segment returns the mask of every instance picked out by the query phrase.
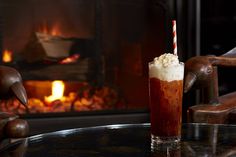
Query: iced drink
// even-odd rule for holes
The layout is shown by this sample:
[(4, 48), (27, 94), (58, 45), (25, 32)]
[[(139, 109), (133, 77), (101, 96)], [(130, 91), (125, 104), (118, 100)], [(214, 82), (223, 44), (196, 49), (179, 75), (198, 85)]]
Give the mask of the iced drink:
[(152, 143), (151, 144), (152, 150), (158, 149), (162, 149), (166, 147), (178, 147), (180, 141), (181, 135), (182, 111), (182, 106), (183, 84), (184, 68), (184, 64), (178, 60), (178, 56), (171, 54), (164, 54), (159, 57), (154, 58), (154, 60), (149, 63), (149, 91), (150, 99), (151, 121), (151, 139)]

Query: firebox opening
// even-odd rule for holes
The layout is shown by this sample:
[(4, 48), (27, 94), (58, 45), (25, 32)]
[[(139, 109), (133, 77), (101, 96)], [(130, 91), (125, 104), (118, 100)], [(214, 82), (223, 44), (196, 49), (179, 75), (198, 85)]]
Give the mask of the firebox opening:
[(71, 112), (89, 111), (110, 110), (114, 110), (114, 109), (118, 110), (132, 108), (132, 106), (129, 106), (116, 88), (109, 86), (96, 87), (89, 84), (85, 82), (67, 81), (56, 80), (54, 81), (24, 81), (24, 85), (26, 89), (28, 96), (28, 110), (23, 106), (22, 106), (18, 100), (14, 99), (10, 101), (1, 101), (1, 109), (2, 111), (18, 113), (19, 114), (42, 113), (48, 113)]

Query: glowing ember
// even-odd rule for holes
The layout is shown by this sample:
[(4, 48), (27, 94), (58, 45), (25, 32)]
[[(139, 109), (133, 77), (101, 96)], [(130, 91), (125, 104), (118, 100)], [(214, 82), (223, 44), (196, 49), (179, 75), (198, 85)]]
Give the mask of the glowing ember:
[(61, 61), (60, 60), (60, 64), (64, 64), (73, 63), (77, 61), (79, 59), (80, 55), (79, 54), (75, 54), (71, 56), (66, 58)]
[(59, 100), (63, 99), (64, 89), (65, 87), (63, 81), (60, 81), (56, 80), (58, 81), (53, 81), (52, 84), (52, 95), (51, 95), (47, 97), (46, 95), (45, 100), (45, 101), (50, 103), (51, 102), (56, 101), (54, 100)]
[(6, 50), (3, 51), (2, 61), (6, 63), (8, 63), (12, 61), (12, 53), (13, 55), (12, 51), (6, 49)]
[[(57, 81), (53, 81), (54, 87), (52, 85), (52, 92), (53, 94), (47, 97), (44, 97), (44, 100), (40, 99), (36, 97), (30, 97), (27, 104), (28, 110), (16, 99), (12, 99), (8, 101), (0, 100), (0, 111), (5, 112), (9, 112), (17, 114), (34, 113), (56, 113), (63, 112), (78, 111), (76, 112), (85, 111), (110, 110), (113, 109), (125, 109), (128, 107), (124, 99), (120, 97), (116, 90), (108, 86), (105, 86), (97, 88), (89, 85), (90, 84), (83, 84), (77, 85), (78, 89), (76, 92), (72, 91), (67, 94), (61, 92), (57, 93), (58, 91), (62, 91), (62, 87), (55, 87), (65, 83), (65, 89), (71, 85), (67, 86), (67, 82)], [(45, 90), (48, 88), (46, 86)], [(40, 92), (42, 89), (40, 87)], [(58, 96), (51, 96), (56, 95)]]

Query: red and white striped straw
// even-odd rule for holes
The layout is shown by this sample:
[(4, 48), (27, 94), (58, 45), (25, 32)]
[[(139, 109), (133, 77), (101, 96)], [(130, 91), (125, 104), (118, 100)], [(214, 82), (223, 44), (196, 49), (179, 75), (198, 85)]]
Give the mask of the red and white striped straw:
[(172, 20), (172, 24), (173, 34), (173, 50), (175, 55), (177, 55), (177, 33), (176, 24), (176, 20)]

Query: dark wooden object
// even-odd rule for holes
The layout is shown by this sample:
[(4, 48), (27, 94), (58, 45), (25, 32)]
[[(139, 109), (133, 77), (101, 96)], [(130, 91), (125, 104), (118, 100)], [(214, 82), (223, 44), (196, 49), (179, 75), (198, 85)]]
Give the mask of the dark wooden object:
[[(0, 98), (3, 100), (10, 98), (14, 96), (26, 107), (27, 101), (27, 96), (24, 86), (23, 88), (22, 82), (21, 75), (13, 68), (5, 66), (0, 66)], [(27, 121), (20, 119), (17, 115), (3, 112), (0, 112), (0, 141), (6, 138), (18, 138), (25, 137), (28, 135), (29, 131), (29, 127)]]
[(228, 116), (234, 116), (236, 109), (236, 92), (230, 93), (226, 95), (219, 96), (218, 91), (218, 81), (217, 66), (236, 66), (236, 47), (227, 53), (221, 56), (199, 56), (191, 58), (186, 62), (185, 67), (185, 74), (184, 93), (188, 92), (192, 87), (199, 88), (202, 90), (204, 96), (202, 104), (196, 105), (189, 108), (188, 113), (188, 118), (189, 122), (206, 123), (228, 123), (231, 118)]
[(22, 78), (25, 80), (65, 80), (84, 81), (88, 81), (94, 79), (94, 75), (97, 73), (96, 69), (96, 65), (94, 61), (90, 58), (80, 58), (76, 63), (68, 64), (61, 64), (57, 63), (53, 64), (42, 64), (40, 65), (30, 64), (29, 63), (27, 67), (17, 67), (21, 73)]

